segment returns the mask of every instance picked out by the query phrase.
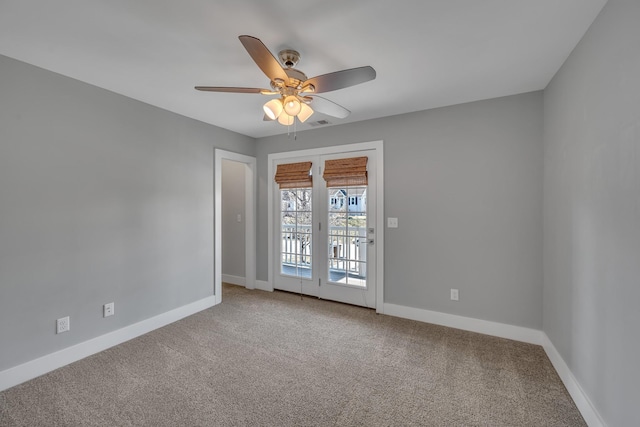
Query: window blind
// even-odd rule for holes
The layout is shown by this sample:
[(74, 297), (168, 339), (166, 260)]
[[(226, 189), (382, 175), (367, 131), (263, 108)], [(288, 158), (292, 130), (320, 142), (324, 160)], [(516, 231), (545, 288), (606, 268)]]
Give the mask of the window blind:
[(326, 187), (361, 186), (368, 185), (367, 166), (368, 157), (362, 157), (348, 158), (342, 159), (326, 160), (323, 176), (326, 182)]
[(311, 170), (312, 162), (298, 162), (300, 163), (279, 164), (276, 171), (275, 178), (276, 183), (278, 184), (280, 189), (295, 188), (303, 188), (312, 187), (312, 179)]

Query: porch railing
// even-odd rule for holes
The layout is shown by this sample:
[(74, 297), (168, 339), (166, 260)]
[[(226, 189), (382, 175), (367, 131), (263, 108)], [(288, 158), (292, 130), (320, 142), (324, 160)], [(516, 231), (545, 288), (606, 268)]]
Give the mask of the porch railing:
[[(329, 268), (348, 272), (352, 274), (364, 275), (366, 258), (366, 227), (349, 227), (331, 226), (329, 230), (327, 254), (329, 261)], [(281, 251), (282, 263), (286, 265), (303, 267), (306, 265), (310, 266), (312, 249), (311, 240), (311, 225), (298, 226), (282, 224), (281, 233)]]

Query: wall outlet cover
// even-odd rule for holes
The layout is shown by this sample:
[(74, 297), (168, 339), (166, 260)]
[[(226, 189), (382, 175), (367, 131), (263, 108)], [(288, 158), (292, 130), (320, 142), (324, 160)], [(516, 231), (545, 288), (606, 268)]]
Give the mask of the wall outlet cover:
[(69, 331), (70, 329), (70, 320), (69, 316), (67, 316), (56, 320), (56, 334), (58, 334)]
[(110, 303), (104, 304), (103, 309), (103, 317), (107, 317), (111, 316), (115, 314), (114, 309), (114, 302), (112, 302)]

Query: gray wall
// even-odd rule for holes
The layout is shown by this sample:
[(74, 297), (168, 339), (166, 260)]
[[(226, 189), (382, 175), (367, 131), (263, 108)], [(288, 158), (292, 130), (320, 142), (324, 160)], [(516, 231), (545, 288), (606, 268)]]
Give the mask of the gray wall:
[[(0, 56), (0, 317), (0, 371), (13, 366), (212, 295), (213, 289), (213, 188), (214, 146), (253, 155), (255, 144), (253, 139), (173, 114), (92, 86), (4, 57)], [(71, 331), (60, 335), (54, 333), (55, 318), (71, 315)], [(115, 301), (116, 316), (102, 319), (102, 304)]]
[(640, 3), (636, 0), (610, 0), (544, 93), (545, 147), (544, 199), (544, 330), (609, 426), (637, 426), (640, 397), (639, 339), (640, 310), (640, 183)]
[[(245, 172), (247, 166), (243, 163), (222, 159), (222, 166), (222, 274), (245, 277)], [(241, 215), (241, 222), (237, 221), (237, 215)]]
[[(271, 153), (384, 139), (385, 217), (399, 217), (400, 228), (385, 230), (385, 302), (534, 328), (542, 329), (542, 211), (543, 131), (542, 92), (525, 94), (339, 126), (299, 132), (297, 139), (278, 136), (259, 139), (257, 145), (259, 202), (257, 247), (258, 253), (267, 253), (267, 187), (273, 178), (267, 176), (267, 155)], [(267, 258), (258, 257), (258, 280), (267, 280)], [(460, 302), (452, 302), (449, 298), (449, 288), (460, 289)]]

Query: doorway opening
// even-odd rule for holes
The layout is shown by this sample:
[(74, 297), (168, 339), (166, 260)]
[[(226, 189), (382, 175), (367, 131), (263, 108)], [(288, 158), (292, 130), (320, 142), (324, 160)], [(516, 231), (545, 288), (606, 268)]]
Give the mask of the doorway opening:
[[(254, 289), (256, 280), (256, 188), (255, 184), (256, 176), (256, 158), (220, 149), (215, 149), (215, 157), (214, 232), (214, 292), (216, 305), (222, 301), (223, 261), (223, 222), (230, 224), (233, 220), (237, 224), (244, 224), (242, 237), (236, 236), (236, 239), (240, 238), (244, 241), (233, 241), (233, 235), (231, 240), (225, 243), (233, 246), (233, 251), (244, 250), (244, 267), (233, 261), (229, 263), (232, 272), (244, 272), (244, 277), (234, 274), (228, 274), (227, 279), (235, 277), (235, 281), (241, 282), (248, 289)], [(232, 183), (225, 184), (225, 193), (233, 195), (234, 188), (242, 194), (239, 200), (233, 200), (232, 207), (237, 209), (225, 212), (223, 205), (223, 183), (225, 171), (230, 173), (230, 177), (241, 175), (243, 179), (243, 186), (242, 191)], [(228, 198), (227, 203), (232, 202)], [(238, 199), (238, 194), (234, 195)]]

